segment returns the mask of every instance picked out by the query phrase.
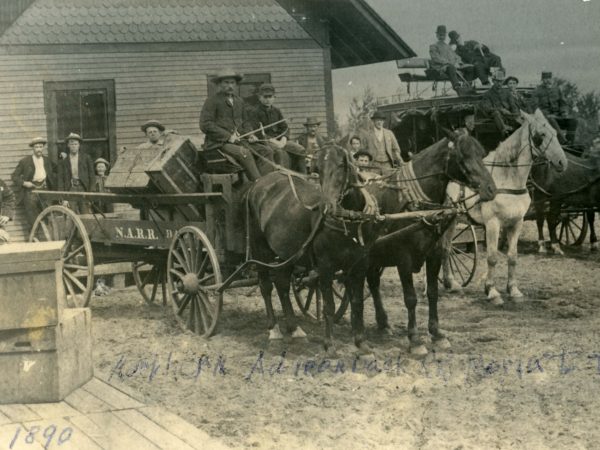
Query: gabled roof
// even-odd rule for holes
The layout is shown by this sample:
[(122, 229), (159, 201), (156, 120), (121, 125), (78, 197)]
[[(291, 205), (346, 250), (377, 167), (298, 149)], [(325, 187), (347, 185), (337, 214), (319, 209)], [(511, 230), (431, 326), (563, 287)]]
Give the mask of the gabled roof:
[(0, 38), (0, 45), (77, 44), (177, 42), (285, 39), (306, 39), (311, 38), (294, 19), (274, 0), (170, 0), (166, 2), (162, 0), (36, 0), (8, 29)]

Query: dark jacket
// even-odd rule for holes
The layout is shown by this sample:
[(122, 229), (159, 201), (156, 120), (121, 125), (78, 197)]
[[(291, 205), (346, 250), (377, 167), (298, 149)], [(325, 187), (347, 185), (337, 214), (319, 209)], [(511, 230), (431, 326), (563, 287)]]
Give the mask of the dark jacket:
[(534, 109), (538, 108), (546, 114), (553, 115), (568, 115), (568, 109), (562, 93), (558, 86), (552, 86), (548, 88), (544, 85), (539, 85), (533, 93), (532, 97)]
[(494, 85), (484, 94), (481, 103), (481, 107), (485, 113), (490, 114), (503, 108), (507, 110), (512, 114), (519, 115), (519, 109), (515, 101), (514, 96), (510, 93), (509, 89), (496, 85)]
[(204, 150), (210, 150), (219, 149), (224, 145), (236, 130), (241, 134), (245, 132), (244, 124), (246, 116), (246, 110), (243, 99), (236, 95), (233, 96), (233, 106), (228, 102), (226, 94), (219, 92), (206, 100), (202, 108), (200, 116), (199, 125), (201, 130), (205, 135)]
[[(86, 154), (79, 150), (78, 167), (78, 175), (79, 179), (82, 184), (85, 191), (93, 191), (95, 186), (96, 178), (94, 166), (92, 159)], [(71, 179), (72, 177), (70, 155), (59, 162), (57, 170), (57, 189), (60, 191), (69, 191), (71, 187)]]
[(4, 181), (0, 180), (0, 215), (9, 217), (13, 221), (16, 204), (15, 195), (13, 192)]
[[(273, 106), (269, 108), (260, 103), (259, 104), (247, 109), (247, 117), (246, 128), (250, 130), (258, 129), (261, 125), (265, 126), (281, 120), (284, 118), (279, 108)], [(272, 127), (270, 127), (264, 130), (266, 138), (282, 137), (284, 136), (289, 138), (289, 129), (286, 122), (282, 122)], [(257, 132), (257, 138), (261, 139), (264, 137), (259, 135)]]
[[(29, 155), (21, 159), (11, 177), (14, 185), (17, 198), (17, 204), (21, 203), (23, 198), (23, 182), (27, 181), (31, 182), (35, 173), (35, 166), (33, 160), (33, 156)], [(44, 169), (46, 173), (46, 183), (48, 190), (53, 190), (57, 188), (56, 171), (56, 165), (47, 157), (43, 156), (44, 164)]]
[[(311, 150), (307, 148), (307, 143), (308, 135), (306, 132), (301, 134), (297, 137), (297, 143), (304, 147), (307, 150)], [(317, 147), (321, 148), (325, 145), (326, 141), (323, 137), (318, 134), (316, 136)]]

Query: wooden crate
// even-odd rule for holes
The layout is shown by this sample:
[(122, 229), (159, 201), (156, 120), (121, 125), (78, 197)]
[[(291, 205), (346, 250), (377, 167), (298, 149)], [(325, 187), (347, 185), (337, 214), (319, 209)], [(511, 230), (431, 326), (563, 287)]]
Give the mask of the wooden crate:
[(93, 376), (91, 321), (90, 308), (73, 308), (64, 310), (58, 326), (0, 331), (0, 377), (3, 381), (0, 385), (0, 403), (29, 403), (54, 402), (62, 400), (74, 390), (89, 381)]
[(62, 277), (62, 263), (60, 259), (64, 241), (52, 242), (7, 244), (0, 247), (0, 312), (0, 330), (53, 326), (57, 324), (65, 304), (65, 298)]
[(105, 186), (110, 192), (119, 193), (150, 193), (158, 191), (145, 171), (149, 164), (162, 150), (163, 146), (143, 144), (137, 147), (129, 148), (124, 147), (120, 150), (116, 160), (107, 177), (105, 182)]

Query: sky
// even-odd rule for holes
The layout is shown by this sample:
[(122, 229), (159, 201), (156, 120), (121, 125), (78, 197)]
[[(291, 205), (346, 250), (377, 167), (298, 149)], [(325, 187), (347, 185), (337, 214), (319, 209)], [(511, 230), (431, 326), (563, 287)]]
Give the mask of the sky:
[[(554, 75), (574, 81), (583, 92), (594, 91), (600, 92), (600, 0), (380, 0), (366, 0), (373, 8), (420, 57), (428, 57), (429, 45), (435, 42), (435, 30), (438, 24), (445, 24), (448, 30), (458, 30), (464, 40), (475, 39), (485, 44), (495, 53), (501, 56), (508, 74), (516, 75), (523, 85), (537, 85), (541, 71), (552, 71)], [(397, 94), (398, 88), (406, 90), (396, 75), (400, 72), (394, 61), (343, 69), (333, 70), (334, 104), (335, 112), (341, 122), (345, 122), (352, 97), (361, 95), (366, 86), (371, 86), (379, 97)]]

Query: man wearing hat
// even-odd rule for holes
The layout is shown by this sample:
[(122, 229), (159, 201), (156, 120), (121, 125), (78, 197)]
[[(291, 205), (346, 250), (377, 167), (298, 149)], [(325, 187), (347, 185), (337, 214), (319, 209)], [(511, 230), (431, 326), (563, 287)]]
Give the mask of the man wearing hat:
[(258, 129), (277, 122), (281, 123), (264, 129), (254, 135), (258, 135), (258, 139), (264, 141), (273, 151), (275, 162), (285, 167), (301, 173), (306, 173), (305, 150), (301, 145), (289, 141), (289, 128), (286, 122), (280, 122), (285, 118), (279, 109), (273, 105), (275, 94), (275, 88), (270, 84), (266, 83), (261, 85), (258, 91), (258, 104), (248, 110), (248, 126), (251, 130)]
[[(532, 97), (532, 101), (534, 108), (539, 108), (544, 114), (552, 126), (557, 130), (559, 141), (564, 144), (567, 140), (567, 136), (571, 137), (574, 135), (577, 125), (577, 120), (568, 117), (569, 112), (568, 107), (561, 90), (554, 82), (552, 73), (544, 71), (541, 75), (542, 82), (534, 91)], [(566, 135), (561, 129), (566, 128)]]
[(464, 63), (472, 64), (474, 68), (474, 75), (481, 81), (482, 85), (489, 85), (489, 76), (491, 67), (502, 68), (502, 63), (500, 57), (490, 52), (488, 47), (474, 40), (470, 40), (463, 42), (461, 35), (453, 29), (448, 35), (450, 39), (450, 46), (455, 48), (456, 53)]
[(531, 109), (530, 105), (528, 101), (517, 89), (519, 82), (518, 78), (514, 76), (509, 76), (505, 79), (503, 84), (507, 87), (517, 106), (521, 110), (530, 113)]
[(315, 117), (308, 117), (304, 123), (305, 131), (296, 137), (296, 142), (305, 149), (306, 160), (309, 165), (310, 171), (315, 172), (316, 168), (312, 161), (316, 156), (316, 152), (325, 145), (326, 139), (320, 135), (319, 128), (321, 121)]
[(505, 79), (504, 71), (498, 70), (492, 75), (493, 86), (482, 96), (481, 107), (483, 112), (489, 117), (493, 119), (498, 131), (505, 137), (509, 135), (518, 125), (518, 119), (520, 116), (520, 112), (513, 97), (507, 88), (503, 87), (503, 83)]
[[(218, 92), (206, 100), (201, 111), (199, 124), (201, 130), (205, 135), (204, 151), (218, 150), (231, 157), (243, 167), (248, 178), (252, 181), (267, 173), (273, 171), (273, 167), (268, 161), (273, 161), (273, 153), (271, 149), (256, 143), (258, 139), (255, 135), (248, 136), (247, 144), (242, 144), (240, 137), (246, 131), (244, 127), (247, 122), (247, 112), (243, 100), (237, 93), (237, 86), (243, 77), (231, 69), (221, 70), (211, 81), (217, 85)], [(260, 155), (255, 160), (252, 150)]]
[[(95, 174), (94, 165), (91, 158), (87, 154), (79, 152), (82, 140), (81, 136), (75, 133), (70, 133), (65, 139), (69, 152), (68, 156), (59, 162), (58, 167), (58, 190), (62, 191), (83, 192), (93, 191), (95, 184)], [(79, 214), (87, 214), (91, 212), (89, 202), (85, 201), (71, 202), (71, 206), (74, 211)]]
[[(472, 79), (473, 66), (469, 64), (465, 64), (457, 54), (452, 49), (445, 41), (447, 36), (446, 26), (442, 25), (438, 25), (436, 32), (437, 43), (430, 45), (430, 49), (431, 67), (436, 70), (441, 74), (447, 76), (450, 80), (453, 88), (456, 90), (461, 86), (461, 78), (468, 80)], [(461, 71), (460, 75), (457, 71)]]
[(56, 167), (48, 157), (44, 156), (44, 152), (47, 141), (41, 137), (36, 137), (28, 144), (32, 149), (32, 154), (21, 159), (11, 177), (14, 185), (17, 197), (17, 204), (23, 204), (27, 220), (31, 229), (36, 218), (44, 207), (37, 196), (33, 194), (33, 190), (49, 190), (56, 189), (56, 179), (55, 177)]
[(9, 221), (13, 220), (16, 204), (15, 199), (15, 195), (13, 192), (3, 180), (0, 180), (0, 245), (10, 242), (10, 236), (5, 228)]
[(165, 129), (164, 125), (160, 122), (156, 120), (149, 120), (142, 125), (141, 128), (148, 140), (137, 148), (149, 149), (157, 145), (163, 145), (164, 141), (164, 133)]
[(363, 136), (362, 140), (366, 149), (371, 155), (373, 159), (373, 164), (384, 169), (389, 169), (400, 166), (402, 160), (400, 147), (394, 134), (391, 130), (385, 128), (384, 124), (386, 117), (382, 112), (376, 111), (371, 117), (373, 125), (372, 129)]

